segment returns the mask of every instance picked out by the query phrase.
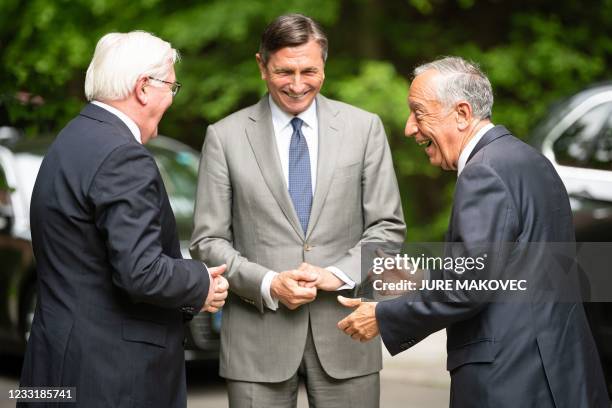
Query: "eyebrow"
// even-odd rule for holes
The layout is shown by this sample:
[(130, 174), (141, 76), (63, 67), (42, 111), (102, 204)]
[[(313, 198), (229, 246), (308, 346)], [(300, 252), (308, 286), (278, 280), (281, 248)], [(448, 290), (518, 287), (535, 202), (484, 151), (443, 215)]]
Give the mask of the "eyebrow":
[[(289, 68), (274, 68), (273, 71), (275, 73), (293, 72), (296, 70)], [(314, 66), (309, 66), (311, 67), (306, 67), (299, 70), (301, 72), (311, 71), (312, 72), (318, 72), (318, 68)]]
[(421, 110), (423, 109), (423, 105), (417, 102), (409, 102), (409, 106), (411, 110), (417, 110), (417, 109)]

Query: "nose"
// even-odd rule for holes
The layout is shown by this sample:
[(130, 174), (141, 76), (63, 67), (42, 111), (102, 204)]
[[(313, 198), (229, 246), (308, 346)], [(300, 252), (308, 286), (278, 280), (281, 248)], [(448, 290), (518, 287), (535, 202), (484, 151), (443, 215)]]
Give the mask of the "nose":
[(305, 86), (305, 85), (301, 76), (298, 72), (293, 77), (290, 86), (291, 91), (295, 93), (299, 93), (303, 91)]
[(415, 136), (415, 135), (418, 131), (417, 123), (416, 122), (415, 115), (411, 112), (407, 120), (405, 128), (405, 136), (409, 138)]

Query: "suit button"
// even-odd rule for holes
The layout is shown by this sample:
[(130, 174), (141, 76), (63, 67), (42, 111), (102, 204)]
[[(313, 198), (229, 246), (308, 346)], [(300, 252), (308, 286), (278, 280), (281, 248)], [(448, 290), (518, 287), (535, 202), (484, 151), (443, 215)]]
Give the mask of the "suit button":
[(405, 350), (411, 347), (416, 343), (414, 339), (410, 339), (410, 340), (404, 342), (400, 344), (400, 348), (404, 350)]
[(311, 251), (312, 247), (312, 246), (307, 243), (305, 244), (304, 245), (304, 250), (307, 251)]
[(196, 314), (196, 309), (194, 307), (188, 306), (184, 306), (186, 307), (182, 307), (181, 310), (182, 312), (190, 314)]

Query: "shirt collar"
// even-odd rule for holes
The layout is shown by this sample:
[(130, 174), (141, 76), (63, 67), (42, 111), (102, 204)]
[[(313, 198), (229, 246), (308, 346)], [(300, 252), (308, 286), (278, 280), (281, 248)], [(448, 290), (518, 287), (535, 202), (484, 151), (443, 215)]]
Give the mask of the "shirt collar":
[(99, 101), (95, 100), (91, 102), (91, 103), (100, 107), (104, 109), (118, 117), (121, 121), (125, 123), (125, 124), (131, 132), (138, 143), (142, 144), (141, 135), (140, 131), (136, 123), (128, 116), (124, 113), (114, 107)]
[(464, 148), (459, 157), (457, 167), (459, 176), (464, 169), (470, 155), (480, 140), (488, 131), (494, 127), (493, 123), (489, 123), (481, 128), (468, 143)]
[[(272, 119), (275, 129), (280, 130), (284, 129), (286, 126), (290, 125), (291, 121), (295, 116), (284, 111), (276, 104), (271, 95), (269, 95), (269, 103), (271, 111)], [(317, 116), (316, 99), (314, 99), (310, 106), (304, 111), (296, 116), (302, 119), (305, 125), (316, 130), (317, 120)]]

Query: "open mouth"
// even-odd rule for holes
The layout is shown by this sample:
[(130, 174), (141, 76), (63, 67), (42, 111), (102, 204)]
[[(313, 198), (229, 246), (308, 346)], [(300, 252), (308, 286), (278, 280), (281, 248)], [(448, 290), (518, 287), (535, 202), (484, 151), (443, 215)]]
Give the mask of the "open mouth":
[(303, 97), (309, 93), (311, 91), (305, 91), (305, 92), (298, 94), (291, 93), (287, 92), (284, 92), (286, 96), (287, 96), (292, 99), (299, 99)]
[(432, 142), (432, 140), (430, 139), (424, 139), (420, 141), (417, 141), (417, 144), (421, 147), (427, 148), (431, 146)]

